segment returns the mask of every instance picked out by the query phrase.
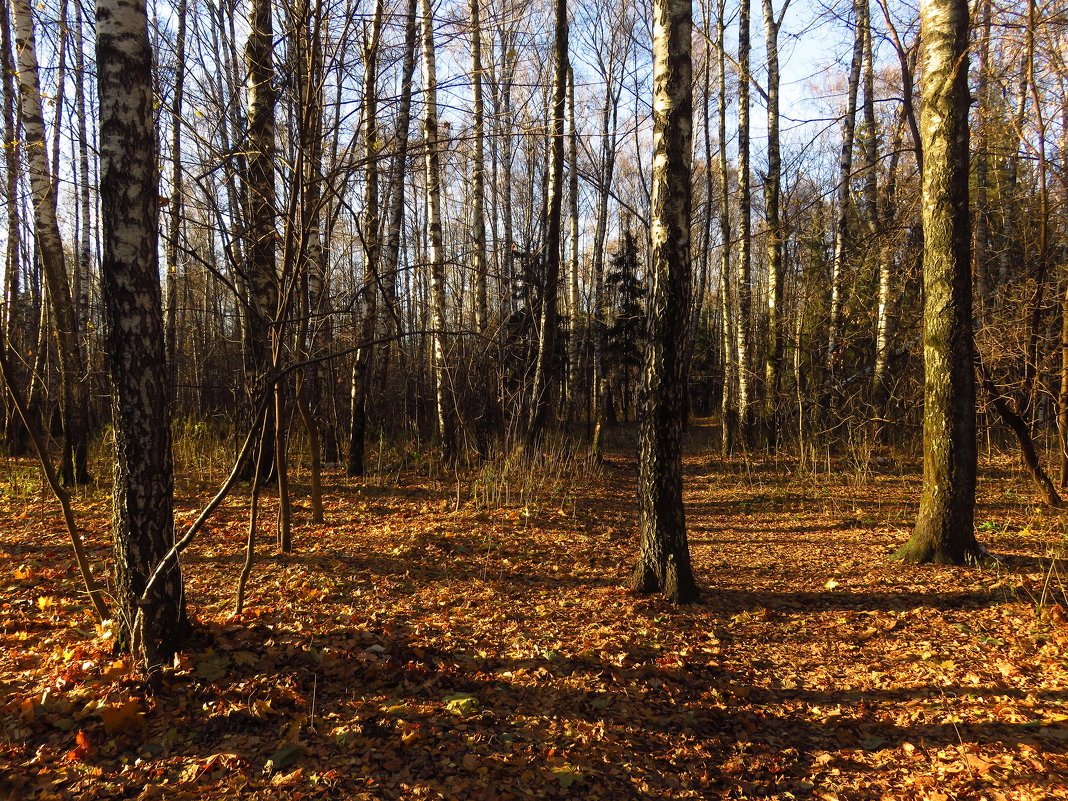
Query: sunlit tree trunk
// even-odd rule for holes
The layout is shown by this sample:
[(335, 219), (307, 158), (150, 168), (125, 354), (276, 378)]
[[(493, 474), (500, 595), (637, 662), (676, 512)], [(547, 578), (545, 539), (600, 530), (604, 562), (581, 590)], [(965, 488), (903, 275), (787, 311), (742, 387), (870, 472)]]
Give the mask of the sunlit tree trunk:
[(699, 594), (691, 568), (682, 495), (681, 446), (685, 401), (685, 349), (679, 346), (688, 328), (692, 271), (690, 259), (692, 113), (691, 56), (692, 12), (690, 0), (653, 0), (654, 118), (652, 211), (651, 226), (652, 273), (642, 391), (643, 410), (640, 427), (638, 495), (640, 552), (630, 585), (640, 593), (663, 592), (674, 603), (696, 602)]
[(569, 141), (568, 145), (570, 246), (568, 250), (570, 259), (568, 267), (569, 329), (567, 391), (569, 415), (573, 415), (577, 408), (579, 394), (578, 390), (580, 359), (582, 349), (581, 326), (581, 303), (579, 291), (579, 230), (578, 135), (576, 124), (574, 71), (569, 67), (568, 78), (568, 109)]
[[(768, 164), (764, 195), (767, 231), (766, 244), (768, 271), (767, 295), (768, 327), (765, 366), (763, 425), (764, 440), (773, 451), (778, 443), (778, 427), (776, 417), (782, 365), (783, 339), (781, 314), (784, 275), (783, 258), (784, 239), (780, 210), (781, 182), (781, 164), (779, 130), (779, 74), (778, 41), (781, 19), (776, 20), (773, 0), (763, 0), (763, 9), (768, 77), (767, 102), (768, 152)], [(784, 14), (788, 3), (783, 8)]]
[(899, 118), (891, 143), (891, 156), (880, 216), (882, 241), (879, 246), (878, 279), (878, 294), (876, 316), (875, 354), (873, 376), (873, 396), (876, 413), (885, 416), (890, 398), (890, 376), (889, 372), (891, 328), (894, 315), (891, 306), (894, 265), (894, 251), (889, 229), (896, 213), (897, 195), (897, 177), (905, 121), (903, 115)]
[(90, 482), (87, 464), (88, 416), (88, 385), (61, 235), (56, 214), (56, 192), (47, 157), (44, 119), (32, 14), (28, 0), (12, 0), (21, 106), (21, 119), (26, 145), (25, 150), (34, 212), (37, 247), (48, 291), (57, 340), (62, 381), (62, 400), (65, 440), (62, 473), (67, 484), (81, 484)]
[(752, 416), (750, 382), (750, 326), (752, 289), (751, 284), (751, 255), (752, 239), (751, 216), (750, 149), (750, 0), (741, 0), (739, 14), (738, 53), (739, 75), (738, 82), (738, 187), (739, 223), (737, 279), (736, 365), (738, 384), (737, 404), (741, 437), (748, 446), (752, 431)]
[(974, 534), (974, 514), (976, 471), (975, 394), (972, 335), (971, 236), (969, 215), (968, 44), (969, 10), (966, 0), (925, 0), (921, 3), (922, 95), (920, 127), (925, 161), (922, 194), (924, 238), (924, 366), (924, 475), (920, 507), (912, 537), (896, 554), (905, 561), (959, 564), (980, 554)]
[(161, 293), (158, 268), (158, 175), (153, 108), (152, 58), (144, 3), (139, 0), (97, 0), (97, 68), (100, 110), (101, 209), (103, 258), (101, 268), (108, 358), (114, 390), (115, 482), (113, 498), (113, 526), (116, 580), (114, 591), (122, 611), (118, 621), (128, 646), (150, 666), (161, 664), (180, 646), (188, 631), (180, 569), (177, 562), (157, 584), (149, 598), (141, 600), (148, 577), (174, 543), (173, 484), (167, 374)]
[(727, 101), (725, 44), (726, 22), (726, 0), (719, 0), (717, 10), (717, 42), (719, 77), (717, 100), (717, 113), (719, 144), (718, 161), (720, 196), (719, 224), (721, 245), (720, 280), (720, 308), (722, 320), (722, 347), (724, 356), (723, 383), (721, 398), (721, 454), (726, 456), (733, 452), (738, 436), (739, 419), (735, 390), (738, 380), (736, 351), (737, 331), (732, 308), (730, 197), (727, 149)]
[(442, 225), (442, 190), (437, 101), (437, 81), (432, 6), (430, 0), (421, 0), (422, 20), (425, 162), (428, 223), (431, 303), (431, 320), (437, 428), (443, 459), (448, 464), (457, 457), (456, 428), (449, 392), (446, 353), (446, 331), (445, 258)]

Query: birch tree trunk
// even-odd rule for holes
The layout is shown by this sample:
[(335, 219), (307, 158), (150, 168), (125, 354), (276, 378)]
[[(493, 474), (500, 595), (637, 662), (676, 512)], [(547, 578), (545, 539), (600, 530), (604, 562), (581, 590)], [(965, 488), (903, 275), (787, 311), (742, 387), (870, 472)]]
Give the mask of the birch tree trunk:
[(19, 85), (21, 97), (21, 118), (26, 144), (26, 158), (29, 175), (38, 251), (48, 291), (56, 333), (62, 379), (62, 402), (65, 440), (62, 467), (63, 479), (68, 485), (90, 483), (87, 463), (88, 415), (88, 389), (85, 364), (79, 341), (77, 322), (70, 286), (62, 240), (56, 214), (56, 193), (48, 161), (32, 13), (28, 0), (12, 0)]
[(482, 44), (482, 28), (480, 16), (480, 0), (470, 0), (470, 12), (472, 31), (471, 54), (471, 68), (473, 111), (473, 124), (472, 205), (472, 267), (476, 282), (475, 328), (480, 333), (485, 333), (488, 325), (487, 274), (485, 212), (485, 125), (483, 91)]
[(842, 124), (842, 140), (839, 158), (835, 210), (834, 247), (830, 279), (830, 298), (826, 363), (828, 392), (831, 397), (835, 391), (834, 384), (840, 357), (840, 346), (841, 313), (843, 302), (843, 274), (846, 259), (848, 228), (848, 214), (851, 194), (850, 187), (855, 136), (857, 101), (864, 50), (864, 36), (860, 20), (862, 15), (859, 7), (868, 0), (854, 0), (854, 44), (847, 87), (847, 102), (845, 115)]
[(567, 394), (569, 416), (573, 416), (578, 409), (580, 362), (582, 349), (581, 324), (581, 302), (579, 290), (579, 229), (578, 136), (576, 125), (574, 72), (569, 66), (568, 77), (568, 101), (569, 139), (568, 147), (570, 244), (569, 249), (570, 259), (568, 271), (569, 322)]
[(629, 585), (641, 593), (661, 592), (674, 603), (695, 602), (700, 597), (691, 568), (682, 495), (681, 448), (685, 403), (685, 349), (679, 346), (687, 333), (691, 287), (690, 234), (691, 226), (692, 72), (691, 54), (692, 12), (690, 0), (653, 0), (654, 122), (651, 223), (652, 272), (642, 390), (643, 411), (640, 425), (638, 494), (640, 553)]
[(750, 0), (741, 0), (739, 14), (738, 53), (739, 74), (738, 95), (738, 163), (739, 226), (739, 254), (737, 276), (737, 290), (738, 316), (736, 327), (736, 365), (738, 380), (738, 394), (737, 400), (741, 438), (747, 446), (750, 442), (752, 430), (752, 413), (750, 391), (750, 354), (751, 280), (751, 249), (752, 245), (750, 163)]
[[(3, 337), (3, 354), (9, 364), (14, 365), (17, 361), (13, 352), (14, 347), (25, 340), (25, 332), (20, 331), (18, 313), (21, 290), (21, 251), (22, 229), (20, 221), (18, 191), (21, 173), (16, 116), (16, 96), (14, 56), (11, 38), (9, 4), (3, 2), (0, 6), (0, 79), (2, 86), (4, 129), (2, 142), (5, 160), (5, 175), (4, 196), (6, 208), (6, 248), (4, 259), (3, 317), (1, 321)], [(9, 455), (18, 456), (24, 454), (28, 448), (28, 432), (12, 402), (9, 407), (5, 402), (5, 440)]]
[[(784, 274), (783, 265), (784, 236), (780, 212), (781, 180), (781, 166), (779, 124), (779, 74), (778, 41), (781, 19), (777, 20), (772, 0), (762, 0), (763, 7), (768, 77), (767, 102), (768, 164), (764, 195), (767, 231), (766, 236), (766, 248), (768, 269), (768, 282), (766, 299), (768, 315), (768, 327), (765, 366), (763, 428), (765, 442), (773, 452), (778, 445), (778, 427), (776, 419), (782, 362), (783, 340), (781, 313)], [(790, 4), (788, 0), (783, 7), (783, 15)]]
[(969, 12), (967, 0), (923, 0), (920, 9), (921, 21), (922, 97), (920, 126), (924, 156), (922, 196), (924, 239), (924, 479), (917, 521), (910, 540), (895, 554), (907, 562), (958, 564), (981, 555), (974, 533), (976, 465), (975, 398), (972, 332), (971, 237), (969, 214), (968, 44)]
[(437, 428), (443, 459), (446, 464), (452, 463), (457, 455), (456, 428), (448, 385), (446, 350), (446, 310), (444, 248), (441, 211), (442, 193), (440, 158), (440, 137), (438, 128), (436, 63), (431, 0), (421, 0), (423, 57), (424, 135), (431, 294), (431, 321)]
[[(20, 299), (21, 249), (22, 230), (20, 225), (18, 191), (21, 168), (18, 145), (18, 134), (15, 121), (16, 91), (14, 84), (15, 73), (10, 28), (9, 4), (3, 2), (0, 6), (0, 79), (2, 87), (4, 130), (2, 143), (5, 161), (4, 197), (6, 210), (6, 247), (4, 258), (3, 318), (0, 322), (2, 326), (4, 355), (10, 365), (16, 362), (12, 349), (14, 345), (13, 338), (18, 330), (16, 311)], [(5, 405), (5, 439), (10, 455), (22, 455), (27, 447), (25, 426), (21, 424), (17, 411)]]
[(124, 643), (150, 667), (161, 664), (179, 648), (188, 632), (180, 568), (177, 563), (159, 580), (149, 598), (141, 598), (149, 576), (174, 544), (173, 485), (168, 389), (158, 251), (158, 173), (153, 108), (152, 55), (143, 0), (97, 0), (97, 68), (100, 108), (101, 217), (103, 242), (102, 291), (113, 396), (115, 443), (115, 479), (112, 520), (115, 552), (115, 593), (121, 612), (118, 619)]
[(905, 121), (903, 113), (898, 121), (891, 143), (891, 157), (888, 171), (881, 216), (882, 238), (879, 249), (878, 278), (879, 282), (877, 306), (875, 354), (873, 377), (873, 394), (876, 413), (886, 416), (890, 393), (889, 359), (892, 318), (891, 309), (892, 279), (895, 264), (891, 239), (887, 232), (894, 218), (897, 199), (897, 175)]
[(739, 420), (735, 391), (738, 380), (736, 352), (737, 332), (733, 324), (731, 296), (731, 253), (730, 192), (726, 143), (727, 139), (727, 105), (725, 37), (726, 23), (726, 0), (719, 0), (717, 11), (717, 42), (719, 77), (717, 104), (718, 133), (719, 139), (718, 164), (720, 191), (720, 203), (719, 222), (721, 246), (720, 281), (720, 306), (722, 321), (722, 347), (724, 355), (723, 386), (721, 397), (721, 452), (725, 457), (733, 452), (738, 435)]
[[(249, 362), (247, 368), (251, 374), (253, 403), (263, 389), (265, 376), (271, 368), (274, 337), (278, 337), (279, 281), (276, 260), (276, 201), (274, 163), (275, 157), (275, 114), (276, 92), (274, 88), (272, 3), (268, 0), (252, 0), (249, 9), (249, 32), (245, 52), (248, 92), (246, 206), (248, 236), (244, 252), (244, 276), (248, 289), (245, 349)], [(275, 438), (267, 435), (263, 441), (264, 452), (257, 463), (266, 474), (259, 477), (265, 481), (276, 462)], [(282, 424), (269, 413), (264, 424), (272, 431)]]

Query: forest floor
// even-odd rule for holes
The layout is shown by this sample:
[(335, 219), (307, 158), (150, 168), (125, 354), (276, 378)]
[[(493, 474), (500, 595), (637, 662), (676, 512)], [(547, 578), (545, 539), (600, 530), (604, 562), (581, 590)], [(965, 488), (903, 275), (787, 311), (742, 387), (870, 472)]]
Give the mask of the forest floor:
[[(305, 499), (298, 497), (293, 555), (281, 556), (262, 541), (245, 612), (232, 615), (235, 584), (243, 556), (248, 499), (230, 501), (183, 559), (190, 607), (199, 625), (194, 640), (158, 678), (155, 692), (111, 652), (109, 634), (95, 625), (79, 586), (58, 513), (27, 462), (0, 462), (0, 799), (515, 799), (519, 798), (1014, 799), (1068, 798), (1068, 634), (1065, 517), (1035, 505), (1010, 456), (983, 461), (978, 518), (980, 536), (1001, 560), (980, 568), (915, 567), (889, 561), (888, 554), (906, 539), (918, 503), (919, 462), (886, 458), (798, 467), (796, 461), (713, 457), (700, 428), (687, 461), (687, 510), (694, 564), (704, 594), (701, 605), (678, 607), (622, 589), (635, 557), (634, 461), (622, 448), (601, 465), (557, 456), (533, 466), (504, 461), (467, 475), (437, 478), (415, 460), (362, 483), (328, 474), (326, 526), (309, 525)], [(78, 515), (103, 578), (109, 553), (106, 487), (79, 495)], [(209, 493), (211, 470), (201, 470), (201, 484), (180, 483), (179, 521), (188, 521)]]

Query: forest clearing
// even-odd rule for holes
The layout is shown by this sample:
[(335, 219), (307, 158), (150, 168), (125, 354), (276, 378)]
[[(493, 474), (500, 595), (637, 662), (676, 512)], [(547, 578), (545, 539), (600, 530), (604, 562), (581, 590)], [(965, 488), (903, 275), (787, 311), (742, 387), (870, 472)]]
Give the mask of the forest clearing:
[[(1029, 490), (1009, 455), (983, 459), (976, 517), (981, 538), (1000, 561), (967, 568), (905, 565), (888, 557), (908, 536), (920, 486), (918, 461), (885, 457), (851, 466), (845, 458), (800, 468), (796, 460), (710, 456), (699, 424), (685, 461), (691, 549), (703, 602), (681, 607), (624, 589), (635, 551), (634, 446), (612, 448), (603, 464), (558, 453), (531, 465), (431, 477), (428, 465), (401, 467), (395, 451), (379, 457), (380, 474), (355, 482), (331, 470), (325, 478), (326, 525), (310, 526), (298, 502), (291, 555), (261, 545), (244, 614), (233, 617), (234, 589), (244, 554), (248, 498), (230, 500), (182, 560), (195, 634), (151, 689), (92, 621), (54, 505), (24, 462), (3, 464), (4, 563), (0, 676), (3, 702), (0, 798), (197, 798), (597, 798), (1042, 799), (1068, 796), (1068, 674), (1063, 515), (1029, 503)], [(110, 557), (107, 493), (89, 490), (76, 503), (100, 577)], [(189, 502), (178, 502), (179, 522), (195, 512)], [(180, 485), (179, 499), (205, 492)]]
[(1068, 583), (1063, 574), (1068, 525), (1068, 7), (1066, 1), (752, 0), (5, 0), (0, 3), (3, 222), (0, 232), (0, 801), (134, 799), (767, 799), (975, 801), (1068, 798)]

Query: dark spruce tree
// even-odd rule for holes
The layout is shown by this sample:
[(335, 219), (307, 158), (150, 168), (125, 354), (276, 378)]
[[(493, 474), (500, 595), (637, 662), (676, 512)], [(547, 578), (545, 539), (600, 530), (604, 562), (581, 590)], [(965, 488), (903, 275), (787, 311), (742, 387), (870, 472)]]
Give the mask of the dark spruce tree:
[(691, 58), (692, 8), (690, 0), (653, 0), (654, 120), (651, 255), (651, 290), (642, 385), (638, 490), (640, 552), (630, 585), (640, 593), (662, 592), (671, 602), (682, 603), (698, 601), (699, 594), (691, 567), (682, 496), (681, 451), (684, 411), (685, 351), (683, 345), (688, 329), (691, 288), (690, 243), (691, 217), (692, 63)]
[(605, 294), (609, 298), (612, 309), (611, 323), (605, 329), (603, 351), (604, 367), (606, 371), (621, 371), (624, 375), (624, 386), (629, 385), (631, 374), (641, 366), (645, 340), (646, 312), (645, 304), (646, 288), (638, 274), (639, 256), (637, 241), (632, 231), (628, 229), (624, 233), (619, 251), (611, 258), (605, 278)]
[(960, 564), (981, 554), (974, 533), (974, 511), (977, 462), (975, 396), (972, 341), (971, 234), (969, 215), (968, 43), (969, 11), (967, 0), (928, 0), (921, 5), (922, 104), (920, 126), (923, 152), (922, 219), (924, 235), (923, 265), (925, 302), (924, 319), (924, 472), (920, 507), (912, 537), (895, 555), (906, 562)]

